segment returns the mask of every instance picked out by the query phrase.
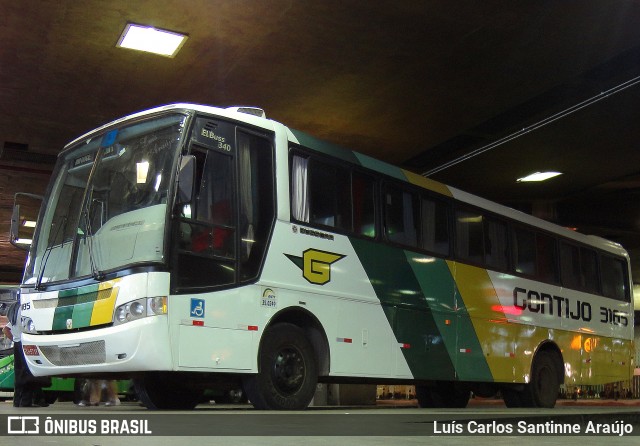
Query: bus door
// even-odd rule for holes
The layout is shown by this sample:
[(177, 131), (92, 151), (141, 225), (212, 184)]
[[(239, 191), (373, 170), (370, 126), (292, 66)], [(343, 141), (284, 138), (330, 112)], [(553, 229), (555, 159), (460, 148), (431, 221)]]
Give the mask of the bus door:
[(193, 196), (190, 203), (182, 204), (178, 210), (178, 222), (174, 228), (174, 273), (171, 286), (174, 293), (198, 290), (210, 290), (256, 280), (260, 272), (274, 217), (273, 152), (271, 137), (229, 123), (202, 117), (196, 119), (190, 143), (189, 154), (195, 157), (196, 165)]
[(179, 347), (178, 364), (182, 367), (194, 367), (216, 369), (250, 369), (253, 363), (254, 332), (247, 329), (247, 313), (240, 309), (241, 291), (235, 286), (255, 281), (259, 275), (274, 218), (273, 155), (272, 143), (268, 136), (221, 121), (203, 117), (196, 118), (188, 153), (195, 158), (194, 190), (190, 202), (179, 204), (173, 230), (173, 250), (171, 288), (174, 295), (174, 303), (170, 306), (177, 314), (172, 317), (181, 322), (178, 329)]

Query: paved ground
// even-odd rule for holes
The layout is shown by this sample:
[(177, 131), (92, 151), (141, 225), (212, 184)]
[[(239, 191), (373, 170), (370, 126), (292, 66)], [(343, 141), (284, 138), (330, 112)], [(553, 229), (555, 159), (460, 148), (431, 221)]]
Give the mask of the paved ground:
[[(451, 445), (464, 444), (469, 446), (470, 436), (474, 444), (513, 445), (517, 440), (518, 446), (555, 444), (562, 442), (564, 446), (583, 446), (587, 443), (615, 442), (619, 444), (640, 444), (640, 400), (597, 400), (561, 401), (555, 409), (508, 410), (501, 401), (473, 400), (467, 409), (445, 410), (430, 410), (411, 407), (412, 402), (403, 401), (385, 402), (370, 408), (343, 407), (335, 408), (319, 407), (300, 412), (266, 412), (254, 410), (248, 405), (228, 405), (202, 404), (192, 411), (180, 412), (156, 412), (147, 410), (136, 403), (124, 403), (115, 407), (80, 407), (68, 402), (56, 403), (46, 408), (15, 409), (10, 402), (0, 403), (0, 445), (27, 444), (36, 446), (67, 445), (114, 445), (159, 446), (183, 444), (309, 446), (322, 444), (359, 446), (436, 444)], [(617, 433), (609, 437), (594, 437), (594, 432), (585, 431), (589, 425)], [(563, 437), (544, 433), (559, 428), (578, 430)], [(19, 430), (32, 431), (37, 428), (41, 435), (18, 435)], [(59, 432), (73, 434), (86, 431), (87, 435), (54, 435)], [(525, 435), (532, 429), (543, 433), (537, 436)], [(108, 436), (100, 434), (108, 431), (120, 434)], [(452, 435), (460, 431), (467, 436)]]

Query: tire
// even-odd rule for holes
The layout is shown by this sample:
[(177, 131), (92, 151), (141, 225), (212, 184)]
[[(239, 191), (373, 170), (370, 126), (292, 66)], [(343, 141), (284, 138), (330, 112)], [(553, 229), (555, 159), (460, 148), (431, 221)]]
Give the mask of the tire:
[(421, 408), (462, 408), (466, 407), (470, 398), (470, 390), (466, 385), (454, 382), (446, 382), (438, 382), (431, 386), (416, 386), (416, 397)]
[(317, 363), (314, 350), (302, 329), (292, 324), (282, 323), (267, 329), (263, 337), (258, 358), (258, 374), (245, 376), (243, 380), (244, 389), (248, 399), (256, 409), (287, 410), (303, 410), (308, 406), (315, 393), (318, 375)]
[(516, 389), (509, 387), (505, 387), (501, 389), (502, 398), (507, 408), (525, 408), (534, 407), (530, 394), (529, 387), (530, 386), (526, 385), (521, 389)]
[(182, 379), (178, 374), (166, 372), (147, 372), (140, 378), (134, 379), (134, 387), (139, 400), (146, 408), (153, 410), (190, 410), (196, 407), (202, 400), (204, 391), (200, 389), (195, 389), (187, 387), (184, 383), (189, 380)]
[(522, 385), (520, 389), (509, 387), (502, 388), (501, 391), (505, 405), (509, 408), (551, 408), (555, 407), (560, 385), (558, 364), (557, 357), (554, 353), (546, 351), (541, 351), (535, 357), (532, 366), (530, 384)]
[(537, 353), (532, 366), (531, 379), (528, 388), (534, 407), (547, 408), (552, 408), (555, 406), (559, 391), (560, 384), (559, 377), (559, 372), (556, 359), (556, 355), (551, 352), (545, 351)]

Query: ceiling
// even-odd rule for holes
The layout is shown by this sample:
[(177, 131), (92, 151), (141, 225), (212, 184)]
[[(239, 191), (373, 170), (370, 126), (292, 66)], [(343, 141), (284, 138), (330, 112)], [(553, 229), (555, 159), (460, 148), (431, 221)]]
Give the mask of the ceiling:
[[(635, 266), (640, 263), (640, 101), (640, 2), (633, 0), (450, 1), (262, 0), (85, 0), (42, 0), (35, 2), (0, 0), (0, 149), (0, 280), (15, 280), (26, 255), (6, 243), (13, 192), (42, 193), (55, 155), (72, 138), (114, 118), (161, 104), (186, 101), (222, 106), (253, 105), (265, 108), (268, 117), (333, 142), (401, 166), (462, 189), (565, 225), (618, 241), (631, 251)], [(174, 59), (114, 47), (123, 29), (130, 22), (187, 33), (188, 40)], [(549, 169), (563, 172), (563, 176), (538, 184), (515, 183), (524, 174)]]

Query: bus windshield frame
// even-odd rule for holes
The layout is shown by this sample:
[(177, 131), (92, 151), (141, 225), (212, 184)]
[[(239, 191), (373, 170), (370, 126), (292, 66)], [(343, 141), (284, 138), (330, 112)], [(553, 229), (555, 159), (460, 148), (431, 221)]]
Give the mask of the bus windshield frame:
[(103, 278), (105, 273), (139, 264), (164, 264), (166, 260), (166, 231), (177, 161), (185, 134), (187, 115), (174, 112), (142, 120), (125, 122), (93, 135), (62, 152), (58, 159), (39, 217), (23, 280), (24, 285), (39, 288), (44, 282), (48, 284), (89, 277), (99, 280)]

